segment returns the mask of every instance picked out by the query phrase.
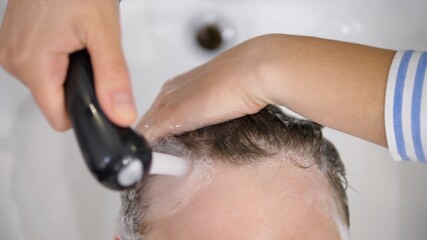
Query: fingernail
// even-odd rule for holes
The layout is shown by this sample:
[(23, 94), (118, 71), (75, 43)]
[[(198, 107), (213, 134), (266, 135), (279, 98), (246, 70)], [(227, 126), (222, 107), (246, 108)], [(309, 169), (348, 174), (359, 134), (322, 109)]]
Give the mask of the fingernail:
[(114, 111), (117, 116), (121, 119), (125, 121), (132, 121), (135, 117), (135, 108), (133, 104), (132, 98), (130, 94), (126, 92), (120, 92), (113, 95)]

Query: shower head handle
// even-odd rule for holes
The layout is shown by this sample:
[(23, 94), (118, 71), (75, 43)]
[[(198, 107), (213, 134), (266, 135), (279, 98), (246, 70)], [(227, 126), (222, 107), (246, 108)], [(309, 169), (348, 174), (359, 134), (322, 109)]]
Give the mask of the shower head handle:
[(70, 59), (69, 66), (64, 86), (65, 90), (66, 109), (69, 116), (82, 154), (87, 166), (95, 178), (106, 187), (115, 190), (123, 190), (134, 187), (150, 170), (152, 156), (150, 147), (144, 138), (139, 134), (130, 128), (124, 128), (116, 125), (109, 120), (103, 112), (97, 100), (94, 87), (94, 80), (92, 67), (89, 53), (84, 49), (71, 54)]

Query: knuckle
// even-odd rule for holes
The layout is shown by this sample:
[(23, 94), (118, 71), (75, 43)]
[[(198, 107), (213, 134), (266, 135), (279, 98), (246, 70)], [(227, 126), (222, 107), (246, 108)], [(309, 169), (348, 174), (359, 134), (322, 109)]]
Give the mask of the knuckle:
[(177, 88), (180, 77), (181, 76), (177, 76), (175, 77), (170, 79), (166, 81), (163, 85), (161, 89), (162, 92), (170, 92), (172, 90)]
[(8, 40), (3, 40), (0, 44), (0, 65), (6, 70), (11, 73), (15, 75), (19, 74), (19, 72), (23, 70), (27, 70), (28, 64), (30, 64), (31, 60), (29, 56), (31, 55), (30, 46), (23, 46), (22, 44), (15, 41), (13, 43), (10, 39)]
[(6, 64), (6, 57), (4, 53), (0, 52), (0, 66), (1, 66), (7, 70), (6, 67), (7, 69)]
[(11, 65), (16, 69), (25, 69), (27, 68), (29, 63), (31, 62), (29, 58), (29, 54), (24, 50), (20, 51), (18, 51), (10, 55), (9, 58)]
[(9, 49), (7, 50), (3, 48), (4, 49), (0, 49), (0, 65), (7, 71), (15, 75), (21, 75), (18, 73), (22, 70), (28, 70), (28, 65), (30, 62), (29, 57), (28, 59), (28, 54), (22, 51), (13, 51)]
[(173, 83), (173, 79), (169, 79), (171, 80), (168, 80), (162, 85), (161, 90), (162, 94), (164, 92), (166, 92), (171, 88)]
[(12, 67), (9, 60), (10, 58), (10, 56), (9, 51), (8, 51), (3, 47), (1, 47), (0, 50), (0, 66), (2, 66), (6, 71), (10, 72), (12, 71)]
[(157, 107), (160, 109), (162, 109), (169, 105), (171, 101), (171, 94), (166, 93), (164, 94), (159, 95), (157, 102)]

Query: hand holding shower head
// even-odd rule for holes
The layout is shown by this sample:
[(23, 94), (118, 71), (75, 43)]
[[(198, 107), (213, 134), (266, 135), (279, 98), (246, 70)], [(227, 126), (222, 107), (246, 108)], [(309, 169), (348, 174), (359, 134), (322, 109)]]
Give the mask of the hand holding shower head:
[(122, 128), (112, 123), (105, 115), (102, 111), (96, 98), (94, 86), (93, 72), (89, 53), (85, 50), (81, 50), (70, 55), (70, 61), (65, 84), (65, 94), (67, 111), (72, 123), (76, 137), (87, 166), (98, 181), (108, 188), (115, 190), (123, 190), (135, 186), (150, 169), (152, 157), (151, 150), (145, 139), (131, 128)]
[(83, 156), (87, 166), (95, 178), (106, 187), (115, 190), (125, 190), (133, 187), (148, 174), (163, 174), (177, 176), (181, 176), (187, 173), (189, 169), (189, 163), (187, 160), (167, 154), (152, 152), (146, 140), (139, 134), (130, 128), (122, 128), (112, 123), (105, 115), (100, 107), (95, 94), (93, 72), (89, 53), (85, 50), (81, 50), (70, 55), (70, 61), (65, 84), (65, 92), (66, 108), (74, 129), (74, 132), (77, 139)]

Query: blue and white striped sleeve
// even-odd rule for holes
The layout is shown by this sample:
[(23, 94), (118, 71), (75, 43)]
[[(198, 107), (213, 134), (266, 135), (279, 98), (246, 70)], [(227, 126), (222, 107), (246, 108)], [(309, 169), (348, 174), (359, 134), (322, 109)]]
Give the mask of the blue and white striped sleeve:
[(385, 110), (385, 122), (388, 147), (394, 159), (400, 161), (414, 161), (427, 162), (426, 158), (427, 150), (427, 79), (426, 69), (427, 63), (427, 52), (417, 51), (398, 51), (393, 60), (390, 70), (386, 89)]

